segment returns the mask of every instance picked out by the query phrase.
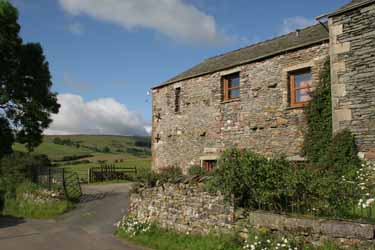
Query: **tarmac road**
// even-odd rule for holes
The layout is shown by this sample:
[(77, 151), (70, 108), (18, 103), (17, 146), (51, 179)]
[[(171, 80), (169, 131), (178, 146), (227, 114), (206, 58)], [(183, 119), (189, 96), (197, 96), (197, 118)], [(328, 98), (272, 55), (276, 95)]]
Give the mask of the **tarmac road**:
[(73, 210), (54, 220), (26, 220), (8, 217), (0, 217), (0, 250), (101, 250), (141, 250), (145, 248), (136, 246), (116, 238), (113, 234), (115, 230), (114, 224), (126, 213), (128, 206), (128, 201), (130, 184), (111, 184), (109, 185), (88, 185), (82, 187), (84, 195), (80, 204)]

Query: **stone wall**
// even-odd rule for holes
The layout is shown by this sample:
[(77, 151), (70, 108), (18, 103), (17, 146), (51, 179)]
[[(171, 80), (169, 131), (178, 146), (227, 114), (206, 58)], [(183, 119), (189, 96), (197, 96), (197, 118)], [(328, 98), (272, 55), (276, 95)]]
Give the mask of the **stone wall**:
[[(257, 62), (183, 81), (153, 90), (153, 166), (155, 170), (171, 166), (179, 166), (186, 172), (188, 168), (194, 165), (200, 165), (201, 160), (208, 160), (217, 158), (224, 149), (229, 147), (248, 148), (267, 156), (283, 154), (296, 159), (300, 159), (303, 143), (303, 133), (305, 126), (305, 117), (301, 108), (290, 108), (289, 100), (288, 71), (312, 67), (313, 84), (317, 84), (322, 67), (329, 53), (328, 48), (328, 42), (310, 47), (287, 53)], [(222, 102), (221, 76), (234, 72), (240, 72), (240, 100), (233, 102)], [(181, 87), (181, 112), (174, 113), (174, 91), (176, 87)]]
[(267, 228), (274, 232), (291, 233), (291, 234), (304, 236), (309, 242), (316, 242), (323, 241), (328, 239), (347, 244), (352, 244), (362, 242), (367, 242), (375, 248), (375, 225), (368, 224), (354, 223), (346, 221), (319, 219), (299, 218), (263, 212), (251, 212), (246, 218), (241, 221), (237, 221), (237, 224), (250, 228)]
[(333, 119), (334, 133), (348, 127), (355, 134), (360, 150), (365, 158), (375, 160), (375, 3), (372, 4), (329, 18), (330, 38), (331, 70), (332, 74), (333, 114)]
[(188, 232), (195, 233), (208, 233), (213, 230), (225, 231), (231, 228), (234, 221), (234, 207), (224, 200), (224, 196), (219, 194), (214, 196), (202, 191), (198, 186), (182, 184), (166, 184), (162, 186), (149, 189), (140, 190), (139, 194), (132, 194), (130, 198), (130, 207), (129, 214), (136, 217), (141, 222), (156, 223), (162, 227), (167, 229), (171, 229), (184, 233)]
[(323, 241), (328, 239), (350, 244), (351, 243), (366, 242), (375, 247), (375, 225), (355, 223), (342, 221), (319, 219), (299, 218), (263, 212), (246, 212), (242, 209), (236, 210), (227, 202), (221, 194), (213, 195), (202, 191), (199, 185), (185, 184), (165, 184), (162, 186), (145, 189), (141, 189), (139, 193), (130, 195), (130, 204), (129, 215), (135, 217), (141, 222), (156, 223), (163, 228), (175, 230), (184, 233), (188, 233), (206, 234), (212, 231), (224, 231), (232, 230), (238, 232), (240, 236), (246, 237), (246, 232), (252, 228), (267, 228), (276, 233), (299, 235), (311, 242)]

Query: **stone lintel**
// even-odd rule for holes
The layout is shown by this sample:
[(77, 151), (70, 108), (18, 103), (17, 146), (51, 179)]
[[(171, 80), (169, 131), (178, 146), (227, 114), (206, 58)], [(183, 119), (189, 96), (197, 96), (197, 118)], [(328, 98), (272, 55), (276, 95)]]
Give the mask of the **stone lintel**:
[(207, 154), (212, 153), (216, 153), (220, 150), (217, 148), (204, 148), (204, 153)]
[(202, 161), (216, 160), (220, 158), (219, 157), (218, 155), (208, 155), (204, 156), (201, 156), (200, 159)]
[(314, 62), (313, 61), (309, 61), (311, 62), (297, 64), (283, 69), (284, 74), (289, 72), (298, 70), (306, 68), (312, 68), (314, 66)]
[(240, 72), (241, 70), (241, 68), (240, 67), (236, 67), (234, 68), (222, 71), (220, 73), (221, 76), (229, 75), (235, 73)]
[(180, 82), (176, 83), (173, 85), (173, 87), (174, 89), (179, 88), (183, 87), (182, 86), (182, 83)]

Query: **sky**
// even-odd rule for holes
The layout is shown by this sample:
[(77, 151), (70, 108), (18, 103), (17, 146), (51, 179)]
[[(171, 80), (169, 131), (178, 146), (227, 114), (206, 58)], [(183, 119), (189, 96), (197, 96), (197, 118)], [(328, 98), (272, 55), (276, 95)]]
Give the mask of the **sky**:
[(53, 83), (52, 90), (58, 93), (58, 100), (61, 105), (60, 113), (52, 116), (54, 121), (45, 134), (104, 134), (127, 135), (147, 135), (151, 127), (151, 97), (147, 95), (151, 88), (184, 71), (207, 58), (272, 38), (316, 23), (315, 17), (334, 10), (345, 4), (350, 0), (286, 0), (282, 1), (270, 0), (257, 1), (243, 0), (10, 0), (18, 9), (20, 14), (21, 36), (25, 42), (40, 42), (50, 66)]

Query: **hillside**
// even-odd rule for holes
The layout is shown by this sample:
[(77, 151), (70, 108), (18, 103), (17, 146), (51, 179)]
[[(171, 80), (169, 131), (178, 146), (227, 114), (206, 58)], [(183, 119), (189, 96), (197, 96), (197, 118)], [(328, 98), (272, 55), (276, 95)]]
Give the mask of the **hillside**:
[[(151, 142), (149, 137), (116, 136), (104, 135), (70, 135), (66, 136), (45, 136), (41, 145), (33, 151), (36, 154), (46, 154), (51, 160), (56, 161), (67, 160), (71, 157), (91, 156), (86, 158), (91, 161), (96, 161), (105, 160), (109, 161), (114, 160), (123, 160), (141, 158), (149, 158), (151, 155), (150, 146)], [(18, 151), (26, 151), (26, 149), (23, 145), (17, 144), (13, 148)]]

